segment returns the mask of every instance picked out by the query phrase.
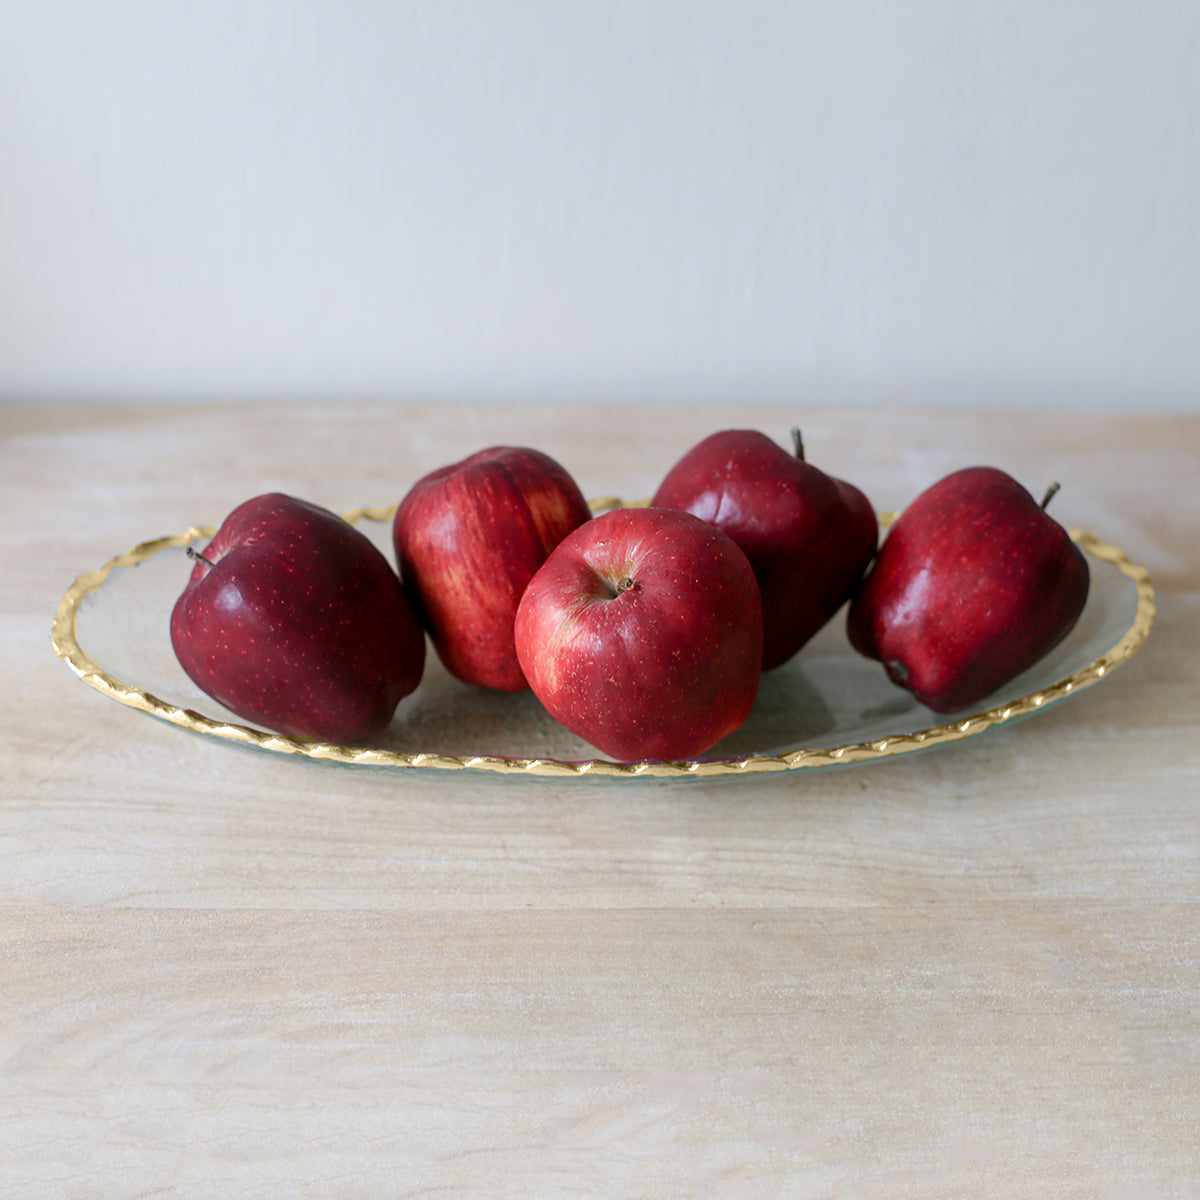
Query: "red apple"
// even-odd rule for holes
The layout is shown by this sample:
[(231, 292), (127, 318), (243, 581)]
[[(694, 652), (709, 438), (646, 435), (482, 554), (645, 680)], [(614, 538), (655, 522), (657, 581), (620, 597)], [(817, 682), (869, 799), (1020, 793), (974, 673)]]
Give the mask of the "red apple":
[(774, 668), (791, 658), (839, 609), (862, 576), (875, 551), (878, 539), (877, 517), (867, 498), (853, 485), (831, 477), (805, 461), (798, 431), (793, 431), (796, 452), (789, 454), (761, 432), (731, 429), (711, 435), (692, 448), (666, 475), (652, 500), (653, 505), (688, 511), (722, 530), (743, 550), (753, 567), (762, 596), (764, 625), (763, 669)]
[(754, 574), (744, 554), (720, 531), (687, 513), (651, 508), (611, 510), (567, 535), (530, 582), (518, 609), (515, 630), (519, 661), (536, 696), (559, 722), (613, 758), (624, 760), (692, 758), (744, 724), (757, 695), (762, 649), (761, 603)]
[(390, 563), (364, 534), (324, 508), (281, 494), (266, 494), (247, 501), (231, 512), (201, 556), (172, 612), (170, 631), (175, 655), (193, 681), (222, 705), (248, 720), (285, 734), (336, 742), (351, 742), (376, 735), (388, 726), (400, 699), (418, 687), (424, 664), (424, 635)]
[(871, 571), (848, 613), (848, 634), (858, 652), (883, 663), (889, 676), (934, 711), (951, 712), (978, 703), (1038, 661), (1073, 628), (1086, 602), (1090, 580), (1086, 559), (1065, 530), (1043, 510), (1055, 486), (1040, 506), (1027, 490), (1005, 472), (978, 466), (953, 473), (918, 496), (898, 518), (884, 541)]
[(513, 622), (524, 588), (561, 538), (591, 517), (586, 500), (568, 472), (553, 459), (534, 449), (501, 446), (490, 448), (424, 476), (410, 490), (399, 506), (393, 525), (393, 539), (401, 577), (443, 663), (452, 674), (467, 682), (505, 691), (520, 691), (527, 687), (514, 647)]

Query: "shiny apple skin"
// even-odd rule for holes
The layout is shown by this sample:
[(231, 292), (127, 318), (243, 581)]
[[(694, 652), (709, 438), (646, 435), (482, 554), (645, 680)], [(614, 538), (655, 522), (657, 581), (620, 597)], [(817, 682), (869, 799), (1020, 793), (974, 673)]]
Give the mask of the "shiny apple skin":
[(574, 479), (558, 462), (536, 449), (500, 446), (488, 448), (424, 476), (406, 493), (393, 522), (393, 540), (400, 575), (447, 671), (466, 682), (502, 691), (522, 691), (528, 686), (517, 657), (512, 629), (518, 605), (527, 584), (562, 538), (592, 517), (586, 501)]
[(834, 478), (782, 448), (764, 434), (751, 430), (727, 430), (710, 435), (691, 449), (669, 470), (652, 499), (652, 504), (690, 512), (725, 532), (746, 554), (758, 580), (764, 610), (764, 669), (772, 669), (791, 659), (839, 610), (863, 575), (878, 545), (878, 518), (866, 496), (854, 485)]
[(518, 609), (515, 628), (518, 656), (534, 693), (556, 720), (609, 756), (621, 761), (690, 759), (699, 755), (747, 721), (757, 695), (762, 651), (761, 604), (753, 571), (744, 554), (721, 531), (689, 514), (665, 509), (635, 508), (603, 513), (565, 538), (530, 582)]
[(1089, 591), (1088, 561), (1069, 536), (1021, 484), (1000, 469), (974, 466), (951, 474), (922, 493), (901, 514), (886, 537), (864, 586), (849, 608), (847, 628), (851, 644), (862, 654), (883, 663), (890, 677), (933, 711), (949, 713), (977, 704), (1041, 659), (1071, 631), (1083, 610)]
[(425, 659), (425, 637), (390, 563), (365, 535), (328, 510), (277, 492), (250, 499), (231, 512), (202, 554), (213, 566), (198, 560), (170, 618), (171, 642), (180, 664), (195, 683), (218, 702), (245, 719), (286, 735), (345, 744), (376, 736), (389, 725), (399, 701), (419, 686)]

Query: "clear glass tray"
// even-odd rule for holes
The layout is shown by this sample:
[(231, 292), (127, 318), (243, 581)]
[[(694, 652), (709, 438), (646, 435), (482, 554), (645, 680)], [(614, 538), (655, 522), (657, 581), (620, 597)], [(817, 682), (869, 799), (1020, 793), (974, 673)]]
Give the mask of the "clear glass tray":
[[(1116, 549), (1081, 529), (1070, 534), (1089, 556), (1092, 580), (1088, 603), (1074, 631), (1048, 656), (986, 702), (986, 707), (948, 716), (934, 714), (888, 680), (881, 666), (858, 655), (847, 642), (842, 612), (789, 663), (764, 675), (755, 709), (746, 724), (697, 760), (618, 763), (605, 758), (553, 720), (531, 693), (501, 694), (466, 685), (448, 675), (431, 651), (422, 685), (401, 704), (388, 731), (372, 745), (345, 746), (286, 737), (248, 725), (197, 688), (180, 668), (170, 645), (168, 618), (192, 568), (184, 547), (214, 536), (214, 527), (194, 527), (182, 533), (145, 542), (76, 579), (59, 604), (52, 631), (52, 648), (84, 682), (128, 706), (191, 731), (318, 760), (411, 769), (457, 769), (564, 776), (725, 776), (848, 765), (952, 743), (1035, 713), (1100, 681), (1135, 653), (1148, 636), (1157, 609), (1149, 574)], [(389, 534), (394, 507), (358, 509), (344, 515), (392, 558)], [(621, 505), (616, 497), (592, 501), (594, 510)], [(885, 529), (895, 515), (880, 514)]]

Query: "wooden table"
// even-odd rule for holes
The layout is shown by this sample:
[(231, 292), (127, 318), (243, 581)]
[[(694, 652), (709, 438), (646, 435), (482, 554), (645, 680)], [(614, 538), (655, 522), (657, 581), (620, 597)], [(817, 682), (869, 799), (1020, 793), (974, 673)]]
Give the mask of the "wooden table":
[[(0, 1195), (18, 1197), (266, 1196), (707, 1197), (1195, 1197), (1200, 1194), (1200, 552), (1200, 419), (876, 410), (293, 404), (208, 406), (0, 407), (0, 640), (4, 685), (0, 698)], [(237, 502), (279, 488), (337, 509), (393, 502), (424, 471), (496, 441), (537, 445), (566, 463), (588, 494), (648, 495), (669, 463), (703, 434), (732, 425), (762, 428), (782, 441), (798, 422), (814, 462), (863, 485), (879, 509), (897, 508), (948, 470), (982, 461), (1005, 467), (1036, 490), (1059, 478), (1058, 516), (1119, 546), (1152, 571), (1161, 611), (1147, 647), (1108, 680), (1042, 716), (951, 747), (864, 767), (733, 780), (557, 780), (330, 766), (181, 733), (85, 688), (50, 651), (50, 619), (71, 579), (146, 538), (220, 520)]]

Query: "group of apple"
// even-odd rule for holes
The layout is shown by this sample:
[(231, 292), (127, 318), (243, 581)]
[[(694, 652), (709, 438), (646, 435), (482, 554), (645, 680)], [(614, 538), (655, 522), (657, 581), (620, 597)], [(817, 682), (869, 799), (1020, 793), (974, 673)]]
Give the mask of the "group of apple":
[(399, 503), (392, 529), (397, 569), (362, 532), (324, 508), (277, 493), (254, 497), (231, 512), (196, 563), (171, 617), (171, 642), (182, 667), (200, 688), (244, 719), (295, 737), (345, 743), (376, 737), (423, 677), (426, 632), (448, 672), (469, 684), (511, 692), (530, 688), (553, 717), (602, 752), (621, 761), (695, 758), (747, 721), (763, 673), (788, 661), (849, 601), (847, 632), (854, 649), (883, 663), (889, 677), (934, 711), (952, 713), (988, 696), (1042, 657), (1072, 629), (1085, 603), (1089, 579), (1086, 561), (1065, 530), (1012, 477), (994, 468), (972, 467), (944, 477), (908, 505), (880, 544), (877, 515), (863, 492), (806, 462), (798, 432), (791, 452), (755, 431), (729, 430), (705, 438), (670, 469), (647, 507), (617, 508), (593, 516), (577, 484), (559, 463), (532, 448), (492, 447), (422, 477)]

